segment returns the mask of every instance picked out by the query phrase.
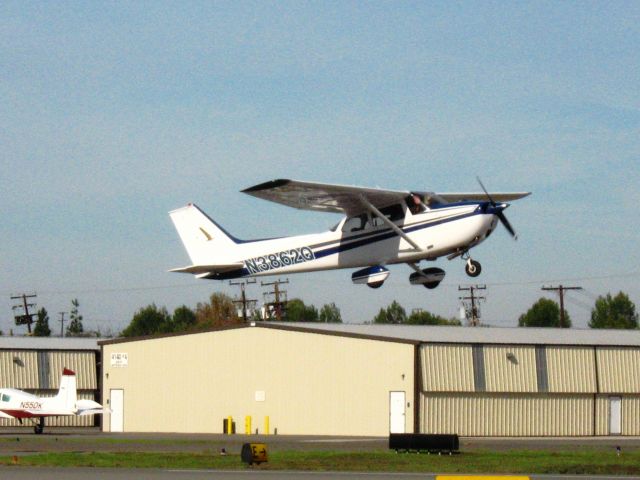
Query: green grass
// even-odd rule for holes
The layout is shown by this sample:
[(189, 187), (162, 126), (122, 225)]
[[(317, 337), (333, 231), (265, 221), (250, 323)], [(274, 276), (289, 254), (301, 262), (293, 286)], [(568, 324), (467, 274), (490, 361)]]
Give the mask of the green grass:
[[(268, 463), (253, 468), (273, 470), (413, 472), (462, 473), (492, 473), (517, 474), (524, 473), (547, 474), (640, 475), (640, 451), (628, 450), (619, 458), (612, 450), (589, 449), (578, 451), (519, 451), (493, 452), (477, 451), (455, 455), (397, 454), (391, 451), (361, 452), (277, 452), (270, 454)], [(196, 453), (99, 452), (81, 453), (48, 453), (18, 456), (18, 465), (71, 467), (75, 466), (176, 469), (219, 469), (226, 470), (247, 468), (237, 454), (224, 456), (205, 451)], [(0, 465), (10, 465), (14, 463), (12, 456), (1, 456)]]

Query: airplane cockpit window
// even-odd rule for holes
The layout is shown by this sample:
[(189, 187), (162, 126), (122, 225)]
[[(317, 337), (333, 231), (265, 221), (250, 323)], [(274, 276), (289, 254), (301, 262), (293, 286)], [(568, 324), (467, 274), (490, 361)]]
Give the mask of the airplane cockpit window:
[(408, 207), (412, 214), (418, 214), (423, 212), (427, 209), (424, 203), (424, 199), (420, 196), (416, 194), (412, 194), (406, 198), (406, 202)]
[(346, 220), (342, 228), (342, 232), (355, 232), (363, 230), (369, 227), (369, 218), (367, 214), (362, 214), (357, 216), (351, 217)]
[(2, 399), (1, 397), (2, 402), (9, 402), (11, 397), (10, 396), (6, 394), (2, 394)]

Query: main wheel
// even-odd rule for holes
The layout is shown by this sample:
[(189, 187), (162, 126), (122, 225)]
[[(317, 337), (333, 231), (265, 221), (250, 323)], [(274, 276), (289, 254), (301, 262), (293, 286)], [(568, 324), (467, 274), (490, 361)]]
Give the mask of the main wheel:
[(480, 275), (481, 271), (482, 270), (481, 265), (478, 261), (472, 260), (470, 259), (467, 263), (465, 267), (465, 270), (468, 276), (472, 277), (476, 277)]

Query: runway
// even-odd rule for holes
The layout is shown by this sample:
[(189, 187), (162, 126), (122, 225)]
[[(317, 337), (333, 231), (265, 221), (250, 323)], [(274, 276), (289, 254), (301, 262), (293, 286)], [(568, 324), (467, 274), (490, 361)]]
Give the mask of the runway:
[[(382, 479), (397, 480), (413, 480), (417, 479), (432, 480), (437, 478), (436, 474), (413, 473), (365, 472), (304, 472), (248, 470), (240, 471), (188, 470), (124, 469), (74, 468), (14, 467), (0, 467), (0, 478), (10, 478), (14, 480), (39, 480), (48, 479), (85, 480), (89, 477), (93, 480), (121, 480), (135, 478), (139, 480), (163, 480), (167, 479), (188, 480), (202, 480), (206, 479), (225, 480), (273, 480), (277, 479), (292, 480), (378, 480)], [(623, 476), (573, 475), (532, 475), (528, 477), (533, 480), (566, 480), (570, 479), (609, 480), (638, 480), (640, 477)], [(496, 476), (507, 480), (510, 476)], [(522, 479), (522, 474), (517, 477)], [(465, 479), (471, 477), (467, 475)]]

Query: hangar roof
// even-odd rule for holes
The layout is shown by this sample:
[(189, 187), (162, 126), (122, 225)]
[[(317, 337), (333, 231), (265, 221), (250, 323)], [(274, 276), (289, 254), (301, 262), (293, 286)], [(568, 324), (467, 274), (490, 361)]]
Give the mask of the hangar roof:
[(92, 350), (99, 351), (98, 338), (87, 338), (69, 337), (65, 338), (55, 337), (10, 336), (0, 336), (0, 350)]
[[(427, 343), (447, 343), (451, 344), (470, 343), (480, 344), (533, 345), (615, 346), (640, 346), (640, 330), (570, 329), (551, 328), (434, 326), (375, 324), (329, 324), (313, 322), (253, 322), (246, 325), (242, 324), (217, 328), (209, 331), (256, 327), (355, 337), (414, 344)], [(178, 333), (140, 337), (109, 339), (99, 341), (97, 345), (105, 345), (203, 333), (208, 331)]]
[(297, 329), (342, 335), (353, 335), (416, 343), (465, 343), (498, 344), (584, 345), (593, 346), (640, 346), (640, 330), (581, 329), (575, 328), (566, 329), (554, 328), (488, 327), (435, 326), (377, 324), (347, 324), (269, 322), (264, 326), (274, 326), (280, 328)]

